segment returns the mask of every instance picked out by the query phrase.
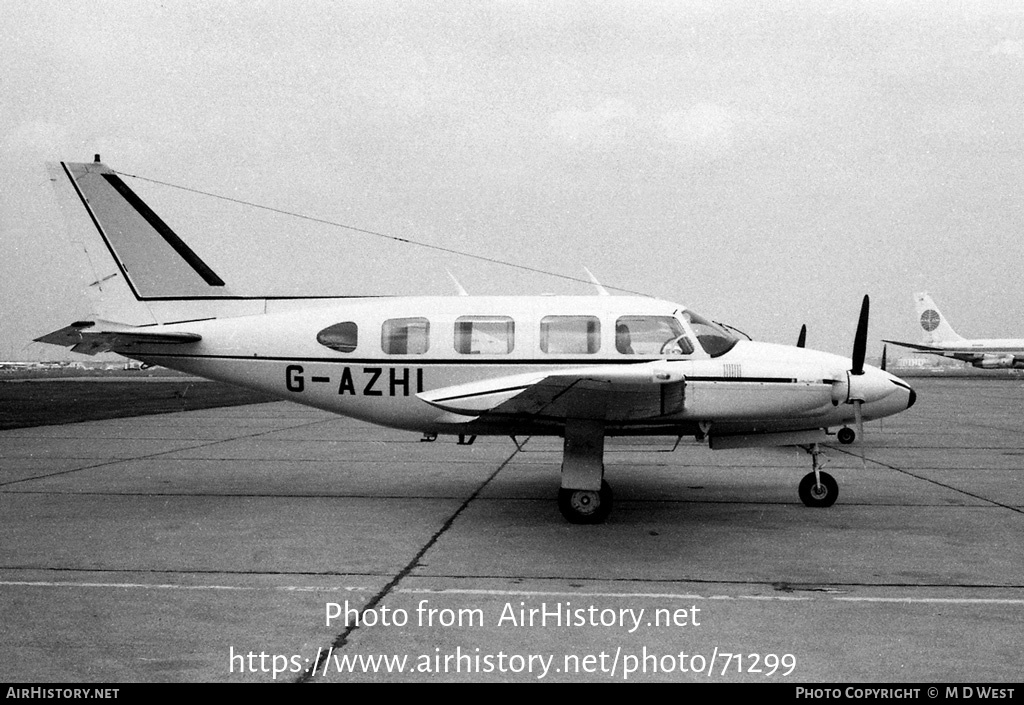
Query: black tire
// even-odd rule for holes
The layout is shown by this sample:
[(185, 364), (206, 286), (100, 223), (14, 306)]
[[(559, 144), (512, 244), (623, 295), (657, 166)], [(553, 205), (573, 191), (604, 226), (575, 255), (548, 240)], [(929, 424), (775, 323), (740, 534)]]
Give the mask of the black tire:
[(571, 524), (599, 524), (604, 522), (611, 512), (613, 503), (613, 495), (610, 486), (606, 481), (603, 481), (599, 492), (583, 490), (559, 489), (558, 504), (560, 512)]
[(833, 505), (838, 497), (838, 484), (832, 476), (824, 472), (819, 472), (821, 484), (817, 485), (815, 479), (815, 475), (812, 471), (802, 479), (799, 485), (798, 492), (801, 500), (807, 507), (828, 507)]
[(837, 438), (840, 443), (846, 445), (853, 443), (856, 438), (856, 434), (854, 430), (848, 427), (842, 427), (837, 433)]

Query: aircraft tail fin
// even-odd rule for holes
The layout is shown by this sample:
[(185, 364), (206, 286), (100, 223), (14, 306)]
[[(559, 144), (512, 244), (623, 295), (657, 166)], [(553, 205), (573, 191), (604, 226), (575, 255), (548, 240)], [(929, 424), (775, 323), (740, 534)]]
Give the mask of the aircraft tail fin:
[(93, 163), (51, 163), (47, 165), (67, 222), (69, 235), (85, 252), (90, 267), (88, 292), (99, 315), (103, 318), (135, 325), (165, 322), (176, 317), (184, 318), (197, 308), (193, 301), (234, 297), (222, 278), (193, 250), (111, 169), (100, 161), (98, 155)]
[(933, 344), (945, 342), (953, 342), (963, 340), (962, 336), (956, 333), (936, 305), (929, 294), (924, 292), (914, 293), (916, 309), (919, 319), (919, 324), (923, 331), (925, 344)]

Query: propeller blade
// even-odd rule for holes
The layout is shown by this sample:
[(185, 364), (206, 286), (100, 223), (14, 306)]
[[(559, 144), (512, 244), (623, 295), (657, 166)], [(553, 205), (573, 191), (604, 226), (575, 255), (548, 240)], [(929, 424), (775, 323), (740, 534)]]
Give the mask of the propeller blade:
[(851, 371), (852, 375), (862, 375), (864, 372), (864, 363), (866, 352), (868, 329), (869, 303), (869, 296), (865, 295), (863, 300), (859, 319), (855, 337), (852, 361), (853, 365)]
[(796, 347), (800, 348), (804, 348), (806, 343), (806, 323), (800, 327), (801, 328), (796, 346)]

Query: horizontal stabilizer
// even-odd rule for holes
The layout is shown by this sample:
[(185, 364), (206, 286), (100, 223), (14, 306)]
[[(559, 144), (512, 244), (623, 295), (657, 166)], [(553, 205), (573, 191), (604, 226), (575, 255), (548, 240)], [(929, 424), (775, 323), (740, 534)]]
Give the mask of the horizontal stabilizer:
[(75, 352), (91, 355), (111, 351), (117, 352), (130, 349), (142, 344), (157, 345), (167, 345), (193, 343), (202, 340), (200, 335), (187, 332), (154, 330), (105, 321), (80, 321), (36, 339), (34, 341), (69, 347)]

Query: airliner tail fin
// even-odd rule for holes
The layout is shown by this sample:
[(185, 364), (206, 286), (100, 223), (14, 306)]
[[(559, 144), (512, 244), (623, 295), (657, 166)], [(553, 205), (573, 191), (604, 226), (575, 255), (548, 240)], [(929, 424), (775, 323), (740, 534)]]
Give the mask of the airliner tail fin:
[(919, 319), (919, 324), (923, 331), (925, 343), (931, 344), (964, 340), (951, 326), (935, 304), (930, 295), (924, 292), (914, 293), (915, 303)]

